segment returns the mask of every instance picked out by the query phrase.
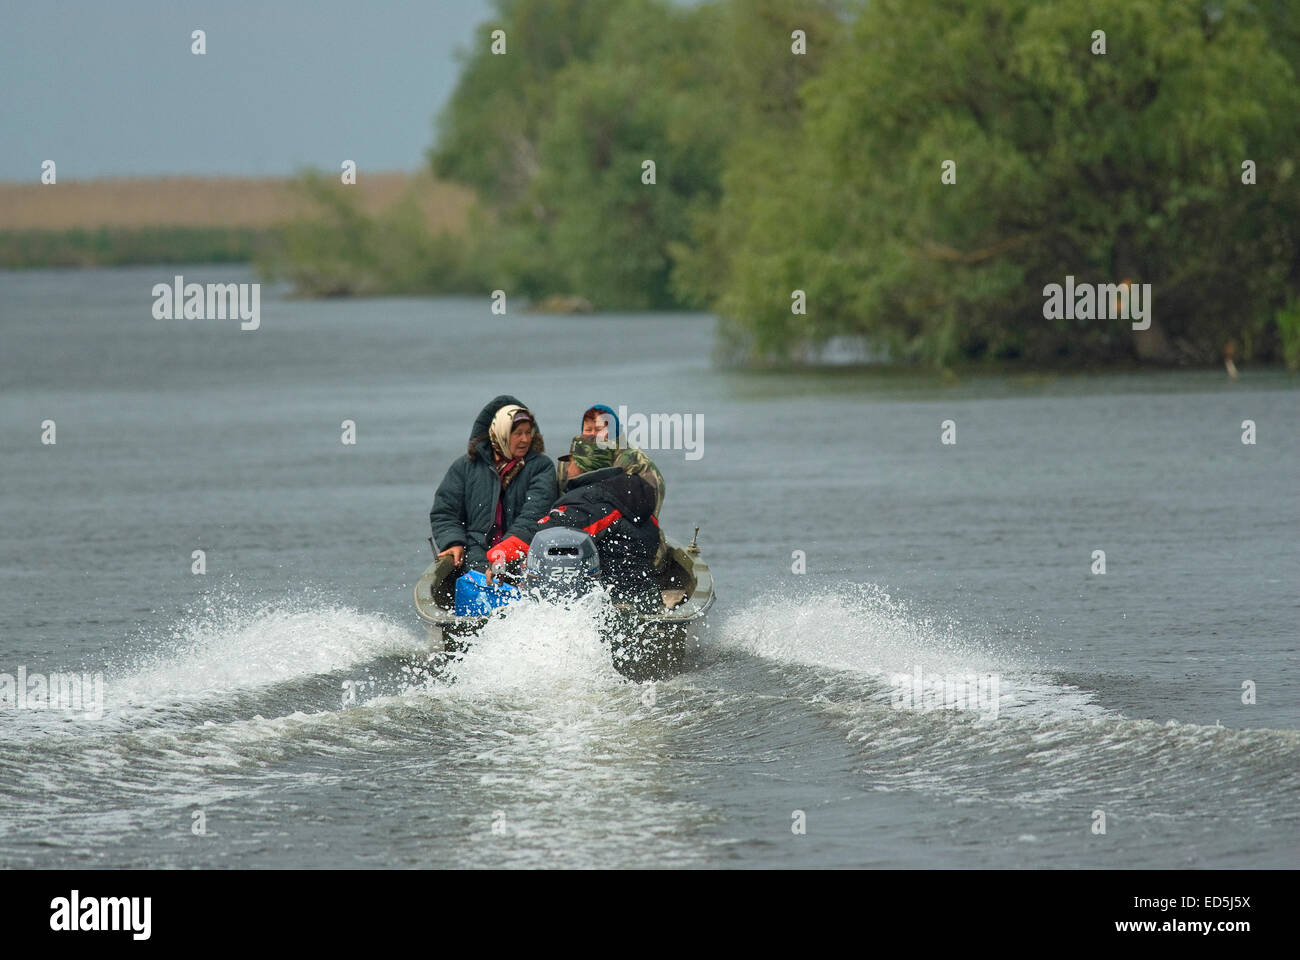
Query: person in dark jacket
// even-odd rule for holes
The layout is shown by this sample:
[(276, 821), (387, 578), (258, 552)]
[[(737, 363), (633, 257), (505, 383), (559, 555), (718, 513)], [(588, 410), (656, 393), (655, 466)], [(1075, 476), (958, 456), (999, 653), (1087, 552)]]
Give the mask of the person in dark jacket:
[(600, 557), (603, 578), (610, 586), (614, 599), (650, 609), (661, 602), (654, 575), (655, 557), (660, 541), (658, 523), (654, 516), (656, 497), (654, 487), (642, 477), (609, 463), (614, 457), (614, 451), (592, 447), (580, 448), (568, 455), (569, 477), (565, 493), (548, 513), (537, 521), (538, 530), (550, 525), (582, 529), (593, 537)]
[[(651, 486), (655, 495), (653, 516), (657, 525), (664, 497), (665, 483), (659, 469), (645, 453), (624, 443), (617, 432), (618, 422), (615, 415), (611, 428), (607, 406), (599, 405), (584, 413), (583, 434), (572, 439), (569, 453), (557, 459), (557, 484), (561, 495), (567, 491), (570, 477), (585, 471), (612, 466), (618, 467), (628, 474), (640, 476)], [(666, 566), (669, 550), (661, 530), (655, 558), (655, 568), (660, 571)], [(582, 462), (581, 468), (576, 470), (573, 461), (575, 457)], [(619, 439), (610, 440), (610, 435)]]
[[(656, 490), (656, 506), (654, 514), (658, 520), (664, 499), (665, 485), (663, 475), (648, 455), (643, 451), (630, 445), (623, 435), (618, 417), (610, 406), (603, 404), (595, 404), (583, 413), (580, 437), (575, 437), (574, 442), (581, 440), (590, 442), (601, 448), (612, 448), (614, 452), (613, 464), (622, 468), (626, 472), (643, 476)], [(557, 480), (561, 494), (565, 491), (568, 478), (566, 458), (562, 456), (557, 464)]]
[(502, 394), (483, 407), (471, 428), (467, 453), (452, 464), (437, 490), (430, 515), (434, 544), (439, 556), (450, 554), (460, 566), (486, 571), (495, 560), (511, 560), (526, 555), (539, 518), (544, 516), (558, 495), (553, 462), (544, 453), (544, 442), (533, 415), (514, 397)]

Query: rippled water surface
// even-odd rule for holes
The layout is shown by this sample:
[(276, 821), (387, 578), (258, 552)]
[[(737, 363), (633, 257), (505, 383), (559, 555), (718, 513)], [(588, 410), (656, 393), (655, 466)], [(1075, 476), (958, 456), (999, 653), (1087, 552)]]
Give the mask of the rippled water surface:
[[(153, 320), (151, 288), (177, 271), (138, 269), (0, 274), (0, 436), (4, 470), (0, 494), (0, 674), (103, 673), (102, 714), (0, 706), (0, 866), (576, 866), (1192, 867), (1295, 866), (1300, 848), (1300, 394), (1296, 377), (1246, 368), (1237, 384), (1214, 372), (935, 379), (849, 372), (780, 376), (715, 371), (713, 320), (703, 315), (495, 316), (477, 299), (297, 302), (263, 290), (261, 330), (241, 333), (237, 321)], [(687, 672), (654, 685), (624, 682), (601, 646), (598, 604), (567, 610), (526, 602), (494, 621), (464, 660), (433, 672), (409, 596), (429, 556), (427, 515), (434, 489), (484, 401), (505, 391), (533, 406), (552, 454), (561, 452), (591, 402), (703, 417), (703, 457), (652, 450), (667, 480), (663, 526), (683, 538), (696, 526), (720, 596)], [(997, 709), (900, 710), (899, 675), (997, 680)], [(186, 280), (253, 280), (242, 272), (192, 268)], [(957, 444), (940, 444), (942, 421), (956, 423)], [(357, 444), (341, 443), (343, 420), (356, 422)], [(1255, 421), (1258, 443), (1242, 444), (1242, 421)], [(40, 443), (44, 420), (56, 422), (56, 444)]]

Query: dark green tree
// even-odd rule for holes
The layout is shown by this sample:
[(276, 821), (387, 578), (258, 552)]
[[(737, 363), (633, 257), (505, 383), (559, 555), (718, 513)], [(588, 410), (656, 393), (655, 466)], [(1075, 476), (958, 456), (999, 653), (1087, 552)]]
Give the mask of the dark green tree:
[[(945, 363), (960, 357), (1102, 358), (1131, 355), (1139, 346), (1126, 322), (1044, 320), (1042, 287), (1072, 274), (1080, 281), (1153, 283), (1155, 331), (1145, 342), (1163, 359), (1214, 359), (1227, 339), (1258, 335), (1294, 280), (1297, 86), (1294, 71), (1271, 43), (1266, 20), (1249, 4), (1228, 2), (1215, 9), (1182, 0), (1098, 0), (1090, 4), (997, 0), (978, 4), (874, 0), (858, 15), (850, 42), (837, 46), (827, 67), (805, 85), (806, 124), (786, 148), (729, 157), (720, 230), (732, 248), (729, 281), (718, 297), (719, 309), (753, 337), (756, 354), (786, 359), (798, 343), (853, 332), (890, 345), (894, 355)], [(1264, 172), (1254, 187), (1241, 184), (1241, 162), (1251, 158)], [(807, 290), (809, 316), (790, 314), (790, 290)], [(1107, 54), (1092, 53), (1094, 30), (1106, 30)], [(956, 163), (956, 184), (941, 184), (941, 164)]]

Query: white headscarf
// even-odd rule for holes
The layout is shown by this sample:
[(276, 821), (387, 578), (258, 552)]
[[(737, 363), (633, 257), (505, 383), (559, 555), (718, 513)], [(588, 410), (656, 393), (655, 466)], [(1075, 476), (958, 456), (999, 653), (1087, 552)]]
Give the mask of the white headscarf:
[(520, 411), (528, 412), (525, 407), (514, 404), (507, 404), (499, 409), (494, 415), (490, 426), (489, 433), (493, 445), (498, 454), (507, 460), (511, 459), (510, 446), (510, 437), (514, 426), (513, 421), (516, 414)]

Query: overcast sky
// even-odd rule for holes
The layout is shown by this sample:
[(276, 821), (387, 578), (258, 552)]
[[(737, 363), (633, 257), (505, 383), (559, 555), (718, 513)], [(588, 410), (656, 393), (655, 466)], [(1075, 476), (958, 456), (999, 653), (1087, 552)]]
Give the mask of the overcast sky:
[[(453, 52), (470, 44), (476, 26), (494, 15), (490, 0), (5, 0), (0, 0), (0, 180), (39, 180), (42, 160), (53, 159), (60, 179), (167, 174), (284, 175), (308, 165), (337, 170), (343, 159), (356, 160), (359, 170), (413, 170), (433, 141), (433, 117), (453, 89), (459, 66)], [(191, 54), (191, 31), (206, 30), (206, 56)]]

